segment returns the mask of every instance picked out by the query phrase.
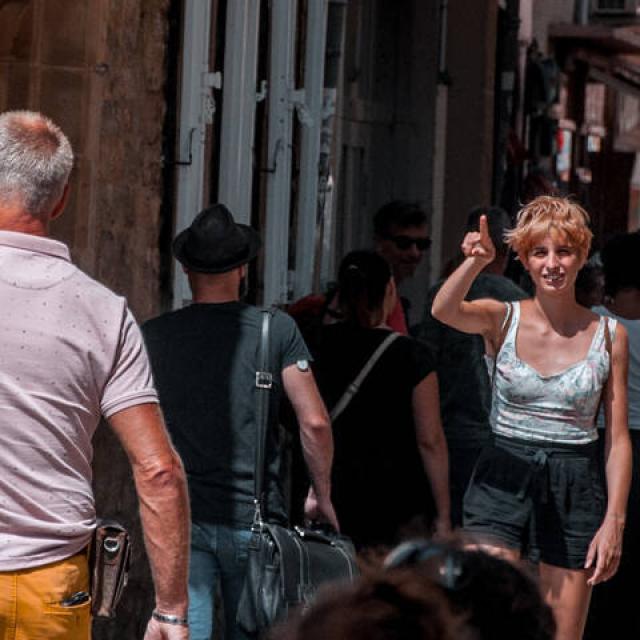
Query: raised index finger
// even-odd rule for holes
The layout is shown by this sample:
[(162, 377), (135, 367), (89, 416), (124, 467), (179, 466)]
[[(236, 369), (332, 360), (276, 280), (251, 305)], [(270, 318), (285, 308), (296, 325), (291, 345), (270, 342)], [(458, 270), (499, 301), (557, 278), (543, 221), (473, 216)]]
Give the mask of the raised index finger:
[(483, 214), (480, 217), (479, 222), (479, 226), (480, 240), (483, 245), (485, 245), (491, 242), (491, 238), (490, 238), (488, 225), (487, 216)]

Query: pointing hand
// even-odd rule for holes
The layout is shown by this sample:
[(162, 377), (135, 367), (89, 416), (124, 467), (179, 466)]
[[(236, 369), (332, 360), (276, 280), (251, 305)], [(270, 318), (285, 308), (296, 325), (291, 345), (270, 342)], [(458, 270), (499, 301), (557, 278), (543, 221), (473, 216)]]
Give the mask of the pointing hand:
[(476, 258), (487, 264), (491, 263), (495, 259), (496, 251), (490, 236), (488, 226), (486, 215), (481, 215), (479, 222), (479, 231), (475, 232), (468, 232), (465, 236), (461, 246), (462, 251), (465, 257), (471, 257)]

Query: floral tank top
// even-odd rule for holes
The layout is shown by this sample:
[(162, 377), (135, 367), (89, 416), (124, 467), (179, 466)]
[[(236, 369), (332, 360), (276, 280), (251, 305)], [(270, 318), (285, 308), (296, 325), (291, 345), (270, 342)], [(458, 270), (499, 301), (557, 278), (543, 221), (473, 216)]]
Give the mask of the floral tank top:
[(598, 439), (595, 421), (602, 390), (609, 374), (610, 356), (606, 345), (605, 322), (609, 323), (610, 342), (614, 341), (616, 324), (615, 319), (601, 317), (586, 358), (552, 375), (542, 375), (517, 356), (515, 343), (520, 317), (520, 304), (513, 301), (511, 322), (495, 363), (492, 357), (486, 357), (493, 388), (490, 420), (493, 432), (498, 435), (523, 439), (549, 441), (566, 444), (585, 444)]

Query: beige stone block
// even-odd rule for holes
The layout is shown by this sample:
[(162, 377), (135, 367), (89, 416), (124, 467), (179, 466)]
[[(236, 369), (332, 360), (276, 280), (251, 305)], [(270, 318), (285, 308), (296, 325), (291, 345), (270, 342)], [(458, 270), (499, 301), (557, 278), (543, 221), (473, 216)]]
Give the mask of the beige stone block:
[(88, 82), (88, 77), (84, 72), (44, 67), (41, 71), (40, 88), (40, 109), (57, 123), (65, 132), (76, 152), (82, 152), (85, 133), (86, 120), (84, 104), (85, 98), (89, 91)]
[(83, 66), (86, 61), (86, 47), (85, 40), (88, 36), (87, 24), (87, 3), (74, 0), (47, 0), (43, 3), (41, 37), (41, 62), (48, 64), (67, 66)]
[(33, 54), (33, 32), (34, 0), (11, 0), (0, 5), (0, 60), (16, 60), (27, 61)]

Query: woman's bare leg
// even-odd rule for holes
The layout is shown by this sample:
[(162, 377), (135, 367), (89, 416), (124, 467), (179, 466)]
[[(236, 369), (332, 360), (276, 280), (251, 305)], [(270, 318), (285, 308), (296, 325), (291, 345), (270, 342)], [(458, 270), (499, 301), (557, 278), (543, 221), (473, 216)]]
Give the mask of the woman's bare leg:
[(539, 570), (541, 591), (545, 601), (552, 607), (557, 627), (556, 640), (582, 640), (591, 594), (591, 587), (586, 583), (591, 571), (567, 569), (546, 564), (540, 563)]

